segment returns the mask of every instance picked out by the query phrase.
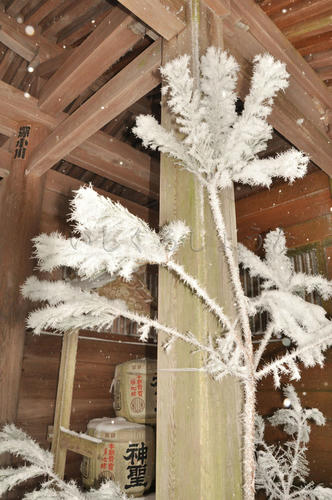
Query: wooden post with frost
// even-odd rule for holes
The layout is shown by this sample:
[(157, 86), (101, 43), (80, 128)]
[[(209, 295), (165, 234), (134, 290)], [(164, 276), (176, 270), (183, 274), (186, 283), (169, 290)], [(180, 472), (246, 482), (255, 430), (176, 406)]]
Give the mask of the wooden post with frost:
[[(202, 353), (192, 353), (192, 348), (179, 341), (173, 344), (168, 354), (163, 351), (164, 335), (159, 333), (158, 367), (157, 481), (157, 500), (197, 500), (202, 499), (237, 500), (242, 498), (240, 417), (241, 407), (241, 389), (238, 381), (228, 376), (221, 383), (215, 382), (206, 374), (193, 371), (180, 371), (187, 368), (200, 368), (203, 364)], [(160, 224), (176, 219), (183, 219), (192, 230), (191, 237), (177, 257), (186, 270), (197, 278), (213, 298), (217, 299), (228, 314), (234, 317), (234, 299), (227, 268), (216, 234), (205, 194), (193, 175), (174, 166), (171, 159), (163, 154), (161, 164)], [(161, 270), (159, 283), (159, 320), (182, 331), (193, 331), (200, 340), (216, 332), (216, 323), (209, 312), (203, 309), (201, 301), (165, 270)], [(195, 52), (204, 53), (209, 45), (222, 46), (222, 19), (214, 14), (200, 0), (189, 0), (187, 4), (187, 28), (170, 42), (163, 42), (163, 64), (181, 54), (190, 53), (195, 61)], [(222, 192), (221, 201), (230, 237), (236, 244), (236, 226), (233, 189)], [(169, 129), (173, 126), (165, 101), (162, 106), (162, 124)], [(194, 62), (193, 73), (197, 73), (197, 67)]]
[[(1, 191), (0, 246), (0, 295), (1, 299), (0, 334), (0, 429), (3, 424), (15, 422), (17, 412), (19, 388), (21, 375), (25, 333), (25, 323), (28, 304), (20, 294), (20, 287), (28, 276), (33, 271), (32, 248), (31, 238), (39, 233), (42, 203), (44, 191), (44, 178), (37, 178), (25, 175), (26, 164), (33, 150), (47, 135), (48, 131), (44, 126), (29, 122), (18, 123), (16, 140), (11, 163), (10, 172)], [(3, 455), (0, 459), (1, 463), (8, 462), (8, 458)]]

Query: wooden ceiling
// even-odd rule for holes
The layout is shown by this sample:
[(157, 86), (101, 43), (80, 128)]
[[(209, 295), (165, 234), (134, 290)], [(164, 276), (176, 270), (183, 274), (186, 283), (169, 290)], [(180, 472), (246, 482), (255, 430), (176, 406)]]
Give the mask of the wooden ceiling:
[(257, 0), (257, 2), (263, 10), (316, 72), (321, 80), (332, 90), (332, 4), (331, 0)]
[[(0, 0), (0, 176), (8, 174), (17, 125), (22, 120), (36, 120), (50, 129), (49, 137), (33, 152), (27, 172), (40, 176), (50, 168), (71, 177), (93, 183), (96, 187), (155, 210), (158, 206), (159, 186), (159, 157), (141, 149), (130, 131), (136, 115), (142, 113), (160, 114), (160, 77), (158, 69), (161, 63), (161, 37), (168, 40), (184, 28), (184, 2), (180, 0), (120, 0)], [(239, 96), (245, 95), (251, 70), (250, 61), (255, 53), (266, 50), (285, 61), (292, 78), (290, 90), (278, 100), (278, 108), (271, 117), (271, 123), (278, 131), (269, 145), (268, 154), (280, 152), (292, 143), (311, 154), (313, 161), (332, 174), (331, 120), (332, 96), (330, 92), (332, 63), (332, 0), (203, 0), (220, 15), (225, 16), (225, 46), (241, 63)], [(279, 27), (290, 42), (278, 31)]]

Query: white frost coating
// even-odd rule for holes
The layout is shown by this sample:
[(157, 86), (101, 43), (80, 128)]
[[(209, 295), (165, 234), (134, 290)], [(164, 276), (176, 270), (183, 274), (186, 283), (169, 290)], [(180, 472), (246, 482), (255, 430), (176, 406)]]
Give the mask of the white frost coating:
[(60, 426), (60, 430), (65, 433), (69, 435), (81, 438), (99, 444), (103, 442), (102, 440), (89, 435), (84, 433), (78, 433), (69, 429), (65, 428), (62, 426)]
[(97, 418), (90, 421), (87, 426), (87, 430), (93, 430), (98, 433), (107, 433), (116, 432), (120, 430), (127, 429), (125, 430), (132, 429), (137, 429), (144, 430), (146, 425), (129, 422), (125, 418), (121, 417), (108, 418), (107, 416), (102, 418)]
[(306, 457), (307, 445), (309, 441), (311, 429), (308, 421), (313, 420), (317, 426), (325, 425), (326, 421), (322, 413), (317, 409), (303, 409), (300, 401), (293, 386), (285, 386), (284, 394), (289, 403), (289, 408), (277, 410), (268, 420), (273, 426), (282, 426), (284, 431), (293, 438), (282, 444), (272, 445), (266, 444), (264, 440), (265, 423), (261, 417), (257, 416), (256, 428), (257, 463), (256, 486), (258, 490), (264, 490), (270, 500), (330, 500), (332, 496), (332, 489), (316, 486), (312, 482), (305, 484), (309, 473), (308, 462)]
[(53, 455), (48, 451), (44, 450), (25, 433), (11, 424), (5, 426), (0, 433), (0, 455), (9, 452), (21, 458), (26, 463), (24, 466), (13, 468), (12, 467), (0, 469), (0, 497), (8, 491), (12, 490), (17, 485), (28, 480), (39, 476), (43, 478), (38, 488), (31, 492), (24, 494), (23, 500), (122, 500), (128, 500), (128, 498), (119, 488), (116, 484), (111, 481), (105, 481), (98, 490), (92, 489), (88, 492), (81, 492), (74, 481), (65, 482), (56, 475), (53, 471)]
[(134, 133), (143, 140), (145, 146), (169, 154), (183, 167), (197, 176), (203, 184), (213, 183), (219, 188), (232, 186), (232, 181), (269, 186), (276, 175), (290, 181), (303, 176), (309, 159), (302, 153), (292, 149), (273, 158), (259, 159), (258, 154), (266, 149), (267, 142), (272, 136), (272, 128), (267, 122), (266, 117), (270, 114), (274, 97), (279, 90), (284, 90), (288, 84), (288, 76), (284, 64), (275, 60), (268, 54), (258, 55), (254, 60), (254, 68), (250, 91), (245, 100), (243, 114), (237, 115), (235, 107), (236, 100), (235, 87), (239, 68), (232, 56), (211, 46), (200, 60), (201, 76), (199, 86), (195, 82), (189, 70), (190, 59), (186, 54), (168, 63), (161, 71), (166, 83), (163, 93), (168, 94), (168, 104), (176, 119), (180, 132), (185, 136), (182, 141), (158, 124), (152, 116), (141, 115), (137, 118)]
[[(167, 86), (164, 92), (181, 134), (166, 131), (152, 116), (138, 116), (135, 132), (146, 145), (172, 155), (178, 165), (193, 173), (207, 192), (207, 198), (221, 247), (226, 259), (238, 317), (230, 319), (221, 306), (173, 257), (190, 232), (183, 221), (172, 222), (158, 234), (122, 207), (102, 197), (89, 188), (80, 188), (73, 201), (71, 219), (75, 226), (76, 238), (67, 239), (58, 234), (42, 235), (35, 239), (35, 253), (41, 270), (50, 270), (66, 265), (75, 269), (79, 277), (97, 286), (119, 276), (129, 280), (137, 267), (146, 263), (159, 264), (177, 276), (217, 319), (218, 323), (210, 337), (200, 341), (189, 331), (181, 332), (153, 319), (128, 311), (120, 304), (83, 289), (87, 284), (75, 279), (75, 287), (29, 279), (22, 292), (35, 300), (46, 300), (49, 305), (30, 314), (28, 325), (37, 333), (46, 326), (62, 331), (73, 328), (106, 329), (118, 314), (137, 323), (142, 341), (147, 339), (150, 328), (166, 333), (165, 349), (175, 340), (183, 341), (202, 354), (203, 365), (200, 369), (219, 381), (228, 375), (236, 376), (244, 386), (243, 437), (243, 491), (245, 500), (255, 500), (255, 449), (254, 436), (256, 381), (271, 373), (278, 386), (282, 375), (288, 374), (295, 379), (300, 377), (299, 360), (306, 366), (324, 363), (323, 351), (332, 344), (332, 323), (326, 319), (323, 310), (305, 302), (298, 294), (303, 290), (319, 292), (323, 297), (331, 297), (331, 284), (319, 276), (309, 277), (294, 271), (288, 258), (283, 234), (279, 231), (268, 234), (265, 243), (266, 259), (262, 261), (240, 246), (240, 258), (254, 275), (259, 275), (265, 280), (261, 295), (252, 301), (245, 298), (239, 275), (236, 252), (228, 236), (220, 202), (219, 191), (236, 181), (268, 186), (275, 175), (291, 181), (305, 174), (308, 159), (294, 148), (274, 158), (260, 159), (259, 155), (265, 148), (272, 131), (266, 120), (277, 91), (286, 89), (288, 76), (284, 65), (266, 54), (255, 58), (251, 88), (245, 100), (243, 113), (237, 114), (235, 89), (238, 67), (233, 58), (211, 46), (202, 58), (196, 80), (190, 73), (188, 55), (167, 64), (162, 70)], [(271, 337), (286, 335), (296, 344), (295, 348), (262, 366), (261, 358)], [(268, 310), (271, 319), (261, 340), (254, 350), (249, 322), (250, 316), (260, 309)]]

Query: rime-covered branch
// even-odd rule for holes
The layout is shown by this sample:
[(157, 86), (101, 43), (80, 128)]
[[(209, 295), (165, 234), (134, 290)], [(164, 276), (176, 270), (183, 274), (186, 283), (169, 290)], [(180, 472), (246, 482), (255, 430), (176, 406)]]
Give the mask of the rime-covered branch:
[(265, 425), (261, 417), (257, 418), (256, 440), (257, 452), (257, 463), (256, 488), (264, 490), (270, 500), (289, 500), (293, 499), (326, 500), (332, 497), (332, 489), (321, 486), (316, 486), (312, 483), (305, 484), (309, 472), (306, 454), (311, 428), (308, 421), (312, 420), (318, 425), (325, 425), (325, 418), (318, 409), (303, 409), (293, 386), (285, 386), (284, 394), (290, 403), (290, 407), (278, 410), (268, 420), (272, 426), (282, 426), (284, 431), (293, 438), (282, 445), (267, 445), (264, 440)]
[(53, 471), (53, 455), (48, 451), (44, 450), (31, 438), (21, 430), (11, 424), (5, 426), (0, 433), (0, 455), (4, 453), (10, 453), (21, 458), (30, 465), (26, 465), (16, 468), (4, 468), (0, 469), (0, 496), (13, 489), (16, 485), (33, 478), (40, 476), (45, 478), (38, 489), (24, 495), (23, 500), (45, 500), (49, 499), (72, 500), (128, 500), (128, 498), (118, 487), (114, 482), (110, 481), (105, 482), (98, 490), (94, 489), (89, 492), (85, 493), (79, 490), (75, 482), (71, 481), (67, 483), (58, 477)]

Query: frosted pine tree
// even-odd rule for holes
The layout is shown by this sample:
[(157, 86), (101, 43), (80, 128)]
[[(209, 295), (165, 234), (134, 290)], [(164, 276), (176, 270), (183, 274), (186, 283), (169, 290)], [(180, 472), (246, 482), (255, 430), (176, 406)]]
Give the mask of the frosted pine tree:
[[(29, 314), (27, 324), (36, 334), (47, 327), (62, 332), (74, 328), (101, 330), (110, 328), (115, 317), (122, 316), (138, 323), (142, 341), (147, 339), (151, 328), (166, 333), (171, 343), (175, 340), (186, 342), (205, 355), (204, 372), (220, 381), (228, 374), (241, 380), (244, 390), (243, 441), (244, 499), (253, 500), (255, 495), (255, 409), (257, 381), (269, 374), (273, 375), (277, 386), (283, 373), (297, 380), (300, 376), (299, 363), (311, 366), (324, 360), (323, 351), (332, 344), (332, 323), (326, 319), (324, 310), (316, 305), (308, 306), (298, 294), (300, 290), (316, 290), (326, 298), (332, 296), (332, 286), (325, 278), (295, 273), (286, 254), (285, 239), (281, 229), (271, 233), (265, 241), (266, 259), (262, 261), (240, 245), (239, 257), (244, 266), (264, 279), (262, 294), (255, 300), (246, 299), (241, 285), (237, 258), (228, 237), (219, 201), (219, 191), (237, 182), (269, 186), (275, 175), (291, 181), (304, 175), (308, 159), (294, 148), (271, 159), (259, 159), (258, 154), (264, 151), (273, 131), (266, 120), (277, 92), (286, 88), (288, 77), (284, 65), (268, 55), (257, 56), (254, 61), (252, 84), (241, 115), (237, 115), (235, 89), (238, 66), (232, 57), (212, 47), (201, 59), (199, 83), (194, 81), (189, 69), (190, 57), (184, 56), (169, 63), (161, 70), (166, 84), (164, 90), (182, 138), (162, 128), (152, 116), (139, 116), (134, 131), (144, 144), (172, 156), (180, 168), (184, 168), (196, 176), (207, 194), (217, 233), (228, 263), (237, 311), (237, 319), (235, 323), (228, 318), (223, 309), (176, 260), (176, 252), (191, 230), (181, 221), (173, 221), (157, 233), (120, 205), (102, 197), (89, 187), (79, 189), (72, 203), (70, 219), (74, 224), (75, 235), (69, 239), (59, 234), (41, 235), (34, 240), (36, 258), (42, 271), (51, 271), (62, 266), (72, 267), (80, 278), (71, 282), (57, 281), (41, 281), (33, 277), (28, 279), (21, 290), (26, 298), (46, 302), (46, 306)], [(128, 281), (139, 266), (146, 263), (157, 264), (173, 273), (198, 296), (219, 322), (220, 332), (203, 344), (190, 332), (181, 332), (157, 321), (129, 311), (123, 302), (100, 297), (96, 289), (119, 275)], [(263, 363), (263, 355), (269, 338), (282, 333), (292, 339), (294, 347), (280, 358)], [(258, 348), (254, 350), (249, 319), (258, 311), (266, 310), (271, 318)]]
[(285, 387), (283, 392), (291, 407), (278, 410), (268, 420), (272, 426), (282, 426), (284, 431), (293, 439), (287, 441), (282, 445), (267, 445), (264, 439), (265, 423), (263, 417), (256, 416), (256, 431), (257, 463), (256, 484), (257, 490), (263, 489), (270, 500), (304, 500), (330, 500), (332, 496), (332, 489), (306, 482), (309, 472), (306, 456), (307, 447), (310, 437), (311, 428), (309, 422), (313, 420), (317, 426), (325, 425), (325, 419), (322, 413), (317, 409), (303, 409), (300, 400), (293, 386), (289, 385)]

